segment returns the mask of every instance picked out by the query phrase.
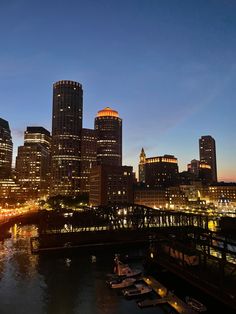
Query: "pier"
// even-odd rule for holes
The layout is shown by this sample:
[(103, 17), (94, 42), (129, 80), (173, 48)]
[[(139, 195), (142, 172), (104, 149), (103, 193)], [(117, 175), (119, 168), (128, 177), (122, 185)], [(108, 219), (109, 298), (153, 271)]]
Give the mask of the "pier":
[(156, 306), (160, 304), (167, 303), (179, 313), (182, 314), (197, 314), (197, 312), (193, 310), (184, 302), (171, 292), (168, 291), (166, 287), (165, 287), (151, 276), (147, 276), (149, 277), (144, 277), (143, 279), (147, 285), (148, 285), (161, 297), (160, 299), (152, 300), (145, 300), (137, 304), (141, 307)]

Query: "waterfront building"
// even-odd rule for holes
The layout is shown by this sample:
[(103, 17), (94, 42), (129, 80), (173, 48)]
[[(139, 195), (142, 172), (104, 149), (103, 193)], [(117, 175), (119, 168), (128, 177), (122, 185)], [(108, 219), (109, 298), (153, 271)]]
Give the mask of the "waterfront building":
[(174, 186), (170, 187), (167, 187), (167, 189), (168, 203), (167, 208), (172, 209), (181, 209), (188, 205), (188, 199), (184, 192), (183, 192), (179, 186)]
[(153, 208), (166, 208), (168, 205), (168, 194), (165, 188), (156, 188), (138, 187), (138, 186), (134, 188), (134, 203), (137, 204), (147, 206)]
[(167, 209), (177, 209), (185, 207), (188, 203), (188, 200), (184, 192), (178, 186), (170, 187), (151, 187), (153, 188), (148, 187), (144, 187), (136, 186), (134, 189), (134, 203), (137, 204), (144, 205), (152, 208)]
[(213, 203), (216, 205), (223, 205), (221, 200), (225, 200), (225, 205), (229, 205), (236, 206), (236, 183), (228, 183), (220, 182), (216, 184), (212, 184), (208, 187), (204, 191), (203, 197), (208, 201)]
[(59, 81), (53, 84), (53, 103), (52, 126), (52, 162), (51, 185), (50, 195), (66, 195), (75, 196), (80, 192), (81, 172), (81, 140), (82, 122), (83, 100), (83, 90), (81, 84), (73, 81), (63, 80), (64, 81)]
[(139, 165), (139, 182), (141, 183), (145, 183), (145, 171), (146, 155), (144, 150), (143, 147), (140, 154)]
[(0, 179), (0, 206), (2, 207), (9, 208), (13, 206), (14, 207), (20, 202), (24, 202), (27, 198), (27, 193), (25, 189), (23, 188), (12, 179), (8, 178), (9, 179)]
[(85, 192), (88, 193), (89, 191), (89, 179), (91, 170), (95, 165), (96, 167), (97, 159), (97, 138), (96, 131), (92, 129), (87, 129), (83, 128), (82, 130), (82, 134), (81, 138), (82, 140), (81, 153), (81, 192)]
[(97, 133), (97, 161), (98, 165), (105, 165), (122, 166), (122, 120), (119, 116), (118, 112), (114, 110), (109, 107), (107, 107), (102, 110), (98, 111), (97, 115), (95, 119), (95, 129)]
[(214, 138), (213, 138), (209, 135), (205, 136), (202, 136), (199, 140), (199, 148), (200, 158), (200, 162), (203, 162), (207, 164), (211, 167), (211, 182), (217, 182), (217, 173), (216, 154), (216, 147)]
[(182, 184), (179, 186), (181, 191), (183, 192), (185, 196), (188, 200), (190, 202), (195, 202), (199, 200), (200, 200), (200, 191), (202, 187), (202, 186), (201, 182), (196, 182), (195, 180), (194, 184)]
[(133, 168), (130, 166), (124, 166), (104, 165), (103, 164), (92, 168), (90, 176), (90, 184), (89, 201), (92, 206), (106, 205), (116, 203), (133, 203), (133, 189), (134, 177)]
[(145, 161), (145, 181), (146, 185), (150, 187), (167, 186), (172, 186), (178, 183), (178, 163), (177, 158), (176, 158), (172, 155), (163, 155), (165, 156), (150, 157), (146, 158)]
[(46, 195), (48, 195), (49, 191), (50, 175), (51, 151), (51, 139), (50, 132), (42, 127), (34, 126), (32, 127), (27, 127), (27, 128), (24, 134), (24, 145), (19, 147), (18, 148), (18, 153), (16, 159), (16, 180), (19, 184), (23, 190), (27, 192), (28, 198), (34, 198)]
[(0, 118), (0, 179), (9, 179), (11, 176), (12, 156), (13, 146), (12, 140), (11, 133), (8, 121), (4, 120), (5, 119)]

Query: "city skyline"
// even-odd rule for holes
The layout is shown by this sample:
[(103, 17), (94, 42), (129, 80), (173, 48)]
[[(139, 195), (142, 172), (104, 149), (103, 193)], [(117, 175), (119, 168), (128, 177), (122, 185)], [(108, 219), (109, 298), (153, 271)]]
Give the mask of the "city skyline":
[(74, 80), (83, 84), (84, 94), (84, 128), (92, 128), (96, 112), (107, 106), (118, 111), (123, 121), (123, 164), (133, 166), (137, 173), (139, 154), (142, 146), (149, 156), (172, 154), (178, 158), (180, 171), (186, 170), (189, 162), (193, 159), (199, 159), (198, 140), (202, 135), (211, 135), (216, 141), (218, 180), (236, 181), (236, 168), (234, 158), (236, 151), (235, 138), (236, 128), (234, 123), (235, 109), (234, 104), (236, 99), (234, 91), (235, 63), (234, 58), (236, 45), (235, 36), (236, 23), (234, 19), (236, 4), (231, 1), (180, 1), (151, 1), (144, 3), (140, 1), (120, 2), (119, 3), (102, 1), (98, 4), (94, 1), (82, 2), (69, 1), (68, 3), (57, 2), (56, 15), (53, 0), (49, 5), (44, 1), (33, 6), (27, 1), (11, 1), (1, 6), (2, 43), (4, 47), (0, 54), (0, 103), (1, 117), (9, 122), (14, 144), (14, 160), (17, 149), (23, 142), (23, 134), (27, 126), (37, 125), (42, 126), (51, 131), (52, 84), (60, 80)]

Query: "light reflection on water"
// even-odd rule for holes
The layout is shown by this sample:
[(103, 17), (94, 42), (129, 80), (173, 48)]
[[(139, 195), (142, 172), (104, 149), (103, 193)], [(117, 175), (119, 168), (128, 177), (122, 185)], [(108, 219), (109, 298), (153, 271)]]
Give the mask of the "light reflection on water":
[(20, 228), (15, 226), (12, 232), (12, 237), (0, 244), (0, 314), (42, 314), (46, 313), (53, 314), (68, 314), (72, 313), (85, 314), (124, 314), (129, 313), (136, 314), (141, 312), (145, 314), (153, 313), (160, 314), (169, 313), (160, 308), (140, 310), (134, 300), (127, 301), (115, 291), (108, 288), (105, 283), (106, 278), (106, 274), (112, 271), (114, 251), (108, 251), (105, 249), (96, 253), (96, 263), (91, 263), (91, 252), (76, 254), (70, 256), (52, 255), (44, 256), (32, 255), (30, 251), (30, 236), (35, 236), (37, 231), (34, 226), (28, 226)]

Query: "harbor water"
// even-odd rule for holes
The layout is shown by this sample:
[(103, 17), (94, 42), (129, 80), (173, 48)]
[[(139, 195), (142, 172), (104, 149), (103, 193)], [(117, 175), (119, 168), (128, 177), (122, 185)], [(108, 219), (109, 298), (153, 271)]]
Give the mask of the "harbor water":
[[(140, 309), (137, 305), (137, 299), (126, 300), (120, 292), (112, 290), (106, 283), (108, 273), (112, 273), (114, 264), (113, 265), (114, 253), (131, 253), (127, 251), (118, 252), (114, 249), (101, 248), (95, 252), (88, 251), (58, 254), (33, 255), (30, 250), (30, 237), (35, 235), (36, 229), (32, 226), (25, 226), (21, 228), (15, 226), (12, 231), (12, 236), (0, 243), (0, 313), (5, 314), (76, 314), (142, 314), (156, 313), (154, 314), (176, 313), (170, 306), (166, 304), (153, 308)], [(167, 284), (170, 280), (171, 289), (181, 290), (181, 284), (171, 282), (169, 273), (167, 277)], [(135, 267), (142, 267), (142, 260), (133, 262), (131, 265)], [(208, 303), (208, 313), (214, 313), (214, 304)], [(180, 296), (184, 295), (185, 291), (182, 291)], [(163, 281), (165, 276), (163, 272), (162, 277)], [(225, 310), (224, 313), (230, 313)]]

